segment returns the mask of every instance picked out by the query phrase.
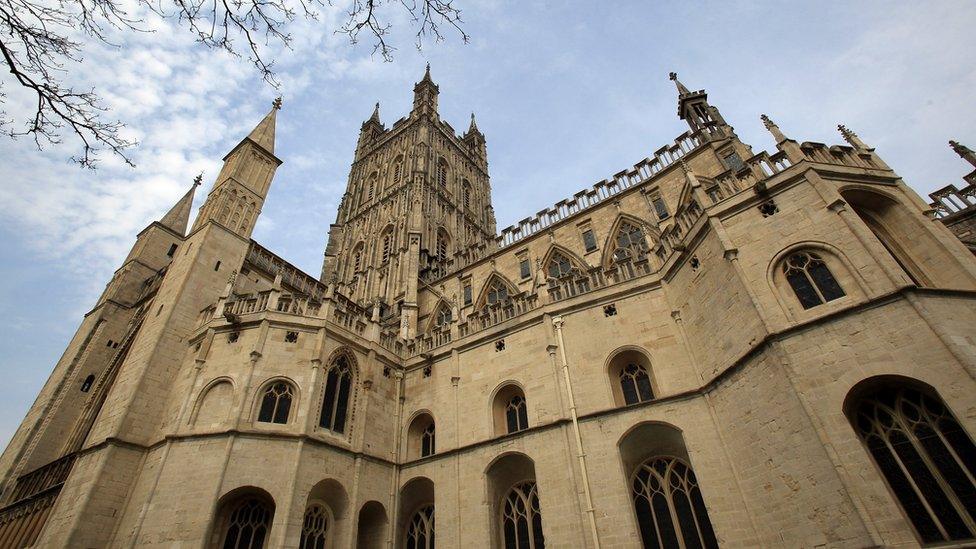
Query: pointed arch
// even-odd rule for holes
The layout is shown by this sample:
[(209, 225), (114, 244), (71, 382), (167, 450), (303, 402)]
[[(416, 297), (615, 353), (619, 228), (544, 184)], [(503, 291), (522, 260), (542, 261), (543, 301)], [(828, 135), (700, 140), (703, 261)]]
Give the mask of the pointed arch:
[(452, 240), (450, 233), (444, 226), (439, 226), (435, 233), (435, 241), (432, 253), (438, 260), (445, 261), (450, 257)]
[(365, 244), (361, 239), (352, 249), (350, 260), (351, 271), (349, 274), (350, 276), (361, 271), (363, 269)]
[(462, 183), (461, 193), (462, 195), (462, 204), (465, 210), (470, 210), (472, 206), (472, 188), (469, 180), (465, 178)]
[[(543, 271), (548, 278), (554, 278), (550, 270), (551, 263), (556, 260), (561, 256), (566, 259), (572, 268), (582, 271), (586, 271), (590, 266), (576, 254), (567, 248), (559, 244), (553, 243), (549, 248), (543, 258), (541, 263)], [(564, 272), (561, 276), (565, 276)]]
[(436, 175), (435, 179), (436, 183), (443, 187), (446, 187), (448, 182), (449, 164), (447, 160), (443, 157), (439, 157), (436, 166)]
[(325, 382), (318, 424), (320, 428), (339, 435), (348, 435), (355, 410), (359, 372), (355, 356), (347, 347), (339, 347), (329, 358), (325, 375)]
[(391, 186), (395, 186), (401, 182), (403, 178), (404, 164), (404, 157), (401, 153), (394, 158), (391, 176)]
[[(509, 299), (514, 295), (518, 293), (517, 287), (501, 273), (496, 270), (490, 273), (479, 294), (476, 304), (476, 308), (479, 309), (490, 303), (494, 303), (497, 301), (505, 301)], [(503, 287), (505, 291), (505, 295), (500, 300), (496, 298), (498, 290), (502, 289)]]
[[(645, 236), (650, 235), (656, 242), (661, 232), (656, 228), (637, 217), (626, 213), (620, 213), (611, 227), (606, 239), (600, 264), (606, 268), (612, 266), (616, 259), (627, 256), (622, 253), (618, 254), (618, 250), (624, 249), (632, 259), (634, 255), (645, 255), (650, 253), (651, 249), (646, 242)], [(639, 230), (641, 239), (637, 239), (633, 229)]]
[(377, 243), (377, 247), (376, 251), (377, 257), (377, 263), (382, 264), (388, 263), (394, 254), (396, 247), (395, 236), (394, 232), (395, 228), (393, 223), (389, 223), (384, 227), (380, 233), (380, 237)]
[(453, 313), (451, 305), (442, 296), (432, 309), (428, 319), (427, 326), (425, 331), (429, 333), (436, 328), (448, 325), (453, 321)]

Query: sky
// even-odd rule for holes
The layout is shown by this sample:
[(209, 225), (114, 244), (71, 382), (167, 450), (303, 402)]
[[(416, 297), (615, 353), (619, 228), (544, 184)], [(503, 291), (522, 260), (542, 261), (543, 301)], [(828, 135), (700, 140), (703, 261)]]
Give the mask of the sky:
[[(848, 125), (922, 196), (949, 183), (960, 184), (971, 169), (946, 146), (950, 138), (976, 149), (976, 60), (976, 3), (970, 1), (898, 2), (626, 2), (454, 0), (462, 10), (469, 44), (447, 31), (444, 41), (415, 49), (412, 28), (403, 16), (393, 16), (394, 62), (383, 62), (366, 39), (355, 45), (333, 32), (346, 4), (339, 0), (317, 20), (292, 24), (292, 49), (273, 48), (281, 89), (269, 87), (246, 61), (208, 50), (171, 22), (149, 19), (153, 32), (112, 36), (116, 46), (91, 45), (80, 64), (69, 66), (69, 78), (94, 87), (140, 145), (133, 151), (134, 169), (107, 155), (97, 171), (83, 170), (66, 159), (79, 152), (71, 141), (39, 152), (31, 140), (0, 138), (0, 367), (5, 374), (6, 395), (0, 402), (0, 446), (13, 434), (82, 319), (128, 252), (140, 230), (167, 211), (202, 171), (207, 192), (225, 155), (262, 118), (279, 92), (285, 102), (278, 116), (276, 153), (282, 161), (252, 238), (315, 277), (319, 274), (327, 232), (345, 185), (360, 126), (379, 100), (382, 120), (387, 126), (410, 111), (413, 84), (421, 78), (427, 61), (440, 90), (439, 113), (460, 132), (466, 129), (472, 111), (487, 139), (494, 206), (501, 229), (645, 158), (688, 128), (676, 115), (676, 93), (667, 73), (674, 70), (689, 89), (706, 89), (712, 102), (755, 152), (775, 149), (758, 116), (765, 113), (795, 140), (842, 144), (835, 125)], [(30, 113), (32, 98), (0, 75), (8, 118)], [(207, 193), (198, 191), (194, 210)]]

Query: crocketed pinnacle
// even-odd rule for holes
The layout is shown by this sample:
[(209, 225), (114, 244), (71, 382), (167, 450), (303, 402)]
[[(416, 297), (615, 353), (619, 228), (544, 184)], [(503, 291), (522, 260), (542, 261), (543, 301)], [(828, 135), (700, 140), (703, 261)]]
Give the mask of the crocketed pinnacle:
[(202, 183), (202, 173), (195, 178), (193, 183), (190, 188), (159, 221), (163, 225), (171, 229), (175, 232), (181, 235), (185, 235), (187, 229), (196, 187)]

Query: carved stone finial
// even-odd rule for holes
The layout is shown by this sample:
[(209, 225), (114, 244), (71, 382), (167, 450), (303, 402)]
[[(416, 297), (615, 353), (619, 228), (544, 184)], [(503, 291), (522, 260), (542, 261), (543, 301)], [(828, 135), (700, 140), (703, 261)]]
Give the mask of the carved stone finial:
[(193, 181), (193, 185), (194, 187), (198, 186), (202, 184), (203, 177), (203, 173), (202, 172), (196, 176)]
[(950, 140), (949, 143), (950, 147), (962, 158), (971, 164), (976, 168), (976, 154), (974, 151), (954, 140)]
[(867, 147), (859, 138), (857, 134), (842, 124), (838, 124), (837, 128), (846, 142), (856, 149), (867, 149)]
[(282, 106), (282, 97), (280, 96), (273, 101), (273, 109), (276, 110), (280, 110)]
[(676, 81), (677, 79), (677, 73), (675, 72), (670, 72), (669, 75), (669, 79), (673, 81)]
[(765, 114), (762, 114), (760, 118), (761, 118), (765, 128), (772, 134), (777, 144), (782, 143), (787, 140), (786, 136), (782, 133), (778, 126)]

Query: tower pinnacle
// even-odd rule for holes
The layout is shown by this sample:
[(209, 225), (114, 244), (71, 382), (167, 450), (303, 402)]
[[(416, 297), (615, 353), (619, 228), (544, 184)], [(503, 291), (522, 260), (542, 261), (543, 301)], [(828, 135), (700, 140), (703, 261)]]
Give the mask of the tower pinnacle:
[(475, 118), (475, 115), (472, 111), (471, 118), (468, 133), (477, 132), (481, 133), (480, 132), (477, 126)]
[(841, 123), (837, 127), (843, 138), (854, 148), (860, 150), (868, 150), (869, 148), (857, 135), (857, 134)]
[(772, 134), (777, 144), (782, 143), (789, 139), (784, 135), (780, 129), (765, 113), (760, 116), (765, 128)]
[(412, 112), (412, 116), (427, 114), (431, 115), (436, 118), (439, 89), (437, 85), (432, 80), (430, 72), (430, 64), (427, 62), (425, 73), (421, 81), (416, 84), (414, 88), (414, 99)]
[(976, 168), (976, 154), (974, 151), (954, 140), (950, 140), (949, 145), (960, 157), (968, 162)]
[(669, 75), (670, 80), (674, 81), (677, 87), (679, 95), (682, 95), (690, 93), (688, 89), (678, 80), (676, 72), (670, 72)]
[(158, 222), (182, 236), (186, 233), (196, 187), (202, 182), (202, 174), (199, 174), (194, 180), (190, 188), (183, 196)]
[(279, 97), (272, 103), (272, 108), (268, 113), (251, 132), (246, 139), (248, 139), (269, 153), (274, 154), (276, 123), (276, 116), (281, 107), (281, 98)]
[(373, 113), (369, 120), (370, 121), (374, 121), (378, 123), (381, 123), (380, 118), (379, 107), (380, 109), (380, 103), (376, 102)]

